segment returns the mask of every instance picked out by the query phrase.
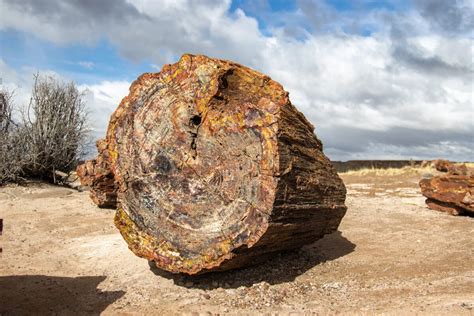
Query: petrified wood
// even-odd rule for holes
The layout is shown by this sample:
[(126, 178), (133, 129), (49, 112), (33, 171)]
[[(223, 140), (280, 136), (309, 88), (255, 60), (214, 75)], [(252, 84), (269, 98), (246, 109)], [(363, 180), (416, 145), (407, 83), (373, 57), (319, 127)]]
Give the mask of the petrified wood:
[(124, 98), (110, 120), (107, 135), (110, 162), (118, 187), (119, 207), (114, 221), (135, 255), (155, 261), (158, 267), (172, 272), (201, 273), (211, 270), (224, 270), (244, 266), (272, 256), (275, 252), (298, 247), (316, 241), (324, 235), (335, 231), (346, 211), (345, 200), (345, 186), (328, 159), (322, 152), (322, 145), (313, 132), (314, 128), (292, 104), (282, 86), (265, 75), (235, 63), (201, 56), (183, 55), (177, 64), (163, 66), (161, 73), (145, 73), (131, 85), (129, 95)]
[(463, 215), (474, 216), (474, 176), (458, 175), (448, 175), (444, 176), (437, 176), (430, 179), (422, 179), (419, 184), (423, 195), (427, 198), (426, 203), (429, 208), (455, 215)]
[(448, 174), (457, 175), (469, 175), (469, 171), (465, 164), (456, 164), (451, 162), (447, 160), (438, 159), (433, 161), (433, 164), (436, 170), (442, 172), (447, 172)]
[(449, 168), (452, 164), (450, 161), (442, 159), (438, 159), (433, 161), (433, 165), (436, 170), (442, 172), (448, 172)]
[(115, 184), (114, 177), (109, 165), (109, 157), (107, 144), (103, 138), (95, 143), (98, 151), (98, 157), (95, 159), (86, 161), (84, 164), (79, 165), (76, 171), (82, 185), (90, 187), (90, 196), (94, 203), (103, 208), (116, 208), (117, 202), (117, 185)]

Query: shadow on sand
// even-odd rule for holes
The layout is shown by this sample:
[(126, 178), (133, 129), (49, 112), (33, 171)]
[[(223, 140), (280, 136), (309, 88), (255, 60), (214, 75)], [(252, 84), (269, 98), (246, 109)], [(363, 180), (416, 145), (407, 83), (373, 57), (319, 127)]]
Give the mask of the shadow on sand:
[(295, 278), (318, 264), (336, 259), (350, 253), (355, 250), (355, 245), (342, 236), (341, 232), (337, 231), (310, 245), (304, 247), (298, 250), (288, 251), (276, 254), (274, 258), (258, 265), (245, 268), (222, 272), (212, 272), (200, 275), (192, 276), (181, 274), (173, 274), (157, 268), (152, 261), (149, 266), (155, 274), (168, 279), (172, 279), (176, 285), (185, 287), (198, 288), (208, 290), (218, 288), (237, 288), (241, 286), (249, 287), (256, 283), (264, 281), (270, 284), (277, 284), (294, 281)]
[(0, 315), (25, 315), (76, 314), (99, 315), (109, 305), (125, 294), (123, 291), (102, 291), (96, 287), (107, 278), (104, 276), (89, 276), (72, 278), (68, 277), (59, 277), (39, 275), (24, 275), (20, 276), (0, 276)]

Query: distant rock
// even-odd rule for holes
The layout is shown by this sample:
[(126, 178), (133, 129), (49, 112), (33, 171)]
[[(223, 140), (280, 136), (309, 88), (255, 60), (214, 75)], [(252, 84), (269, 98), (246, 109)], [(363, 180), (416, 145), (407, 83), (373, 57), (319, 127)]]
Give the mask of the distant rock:
[(441, 176), (437, 176), (430, 179), (422, 179), (419, 184), (423, 195), (427, 197), (426, 204), (431, 209), (448, 213), (452, 215), (461, 215), (474, 216), (474, 176), (470, 175), (462, 175), (449, 174)]
[(438, 159), (433, 161), (433, 165), (436, 170), (442, 172), (448, 172), (449, 166), (453, 164), (450, 161), (441, 159)]
[(433, 165), (436, 170), (442, 172), (446, 172), (453, 175), (468, 175), (468, 170), (465, 164), (455, 164), (447, 160), (439, 159), (433, 161)]
[(456, 164), (451, 164), (448, 168), (448, 173), (452, 175), (469, 175), (469, 173), (468, 169), (465, 164), (455, 165)]

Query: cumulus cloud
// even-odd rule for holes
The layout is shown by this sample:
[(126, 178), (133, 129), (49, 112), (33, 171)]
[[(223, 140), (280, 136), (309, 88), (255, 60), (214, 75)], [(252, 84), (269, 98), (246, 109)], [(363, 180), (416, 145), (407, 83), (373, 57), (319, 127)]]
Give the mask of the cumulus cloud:
[(439, 32), (458, 35), (458, 34), (473, 33), (474, 27), (474, 2), (470, 0), (454, 0), (450, 1), (440, 0), (432, 0), (428, 1), (424, 0), (416, 0), (415, 4), (418, 8), (420, 13), (430, 24), (437, 32)]
[(91, 121), (92, 135), (94, 139), (103, 138), (105, 135), (107, 126), (111, 115), (122, 99), (124, 97), (128, 94), (128, 90), (131, 83), (126, 81), (103, 81), (97, 84), (89, 85), (84, 84), (78, 86), (78, 89), (84, 93), (90, 120)]
[(13, 93), (13, 100), (16, 110), (15, 114), (19, 115), (20, 110), (23, 110), (29, 103), (35, 74), (40, 73), (43, 75), (53, 77), (61, 80), (65, 79), (61, 75), (53, 71), (46, 69), (39, 69), (25, 66), (18, 69), (13, 68), (2, 59), (0, 59), (0, 86), (1, 88)]
[[(9, 13), (1, 18), (0, 29), (13, 29), (31, 33), (43, 39), (59, 44), (81, 43), (90, 44), (104, 37), (114, 44), (122, 55), (134, 61), (152, 60), (151, 71), (164, 63), (175, 61), (182, 53), (188, 52), (235, 60), (266, 73), (279, 82), (289, 91), (292, 102), (298, 106), (316, 126), (316, 132), (323, 140), (327, 151), (333, 159), (368, 158), (429, 158), (441, 156), (459, 160), (473, 160), (474, 132), (472, 39), (473, 7), (471, 1), (415, 1), (410, 8), (395, 11), (384, 8), (363, 11), (363, 1), (354, 1), (356, 9), (349, 13), (339, 11), (323, 1), (300, 0), (293, 11), (262, 14), (260, 23), (249, 15), (252, 8), (243, 8), (230, 12), (230, 2), (178, 0), (155, 1), (141, 0), (74, 1), (32, 0), (18, 1), (4, 0), (0, 2), (0, 11)], [(91, 92), (90, 101), (97, 113), (104, 113), (98, 126), (104, 123), (128, 87), (128, 83), (109, 81), (87, 86)], [(254, 10), (265, 8), (265, 1), (255, 6)]]

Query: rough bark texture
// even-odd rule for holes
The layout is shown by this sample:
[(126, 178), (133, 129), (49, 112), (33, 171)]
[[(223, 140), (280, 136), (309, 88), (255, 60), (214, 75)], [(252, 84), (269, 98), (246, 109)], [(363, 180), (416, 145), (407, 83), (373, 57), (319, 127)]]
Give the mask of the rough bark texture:
[(109, 157), (106, 140), (102, 139), (96, 142), (96, 146), (98, 150), (98, 157), (95, 159), (87, 161), (83, 164), (79, 165), (77, 169), (77, 174), (80, 179), (82, 185), (90, 187), (90, 196), (94, 203), (103, 208), (116, 208), (117, 204), (117, 192), (118, 188), (114, 180), (113, 174), (109, 165)]
[(427, 198), (426, 203), (429, 208), (448, 213), (452, 215), (463, 215), (474, 216), (474, 176), (462, 175), (451, 175), (449, 174), (445, 176), (437, 176), (430, 179), (422, 179), (420, 182), (420, 187), (423, 195)]
[(107, 134), (109, 161), (117, 183), (119, 205), (115, 222), (132, 251), (137, 255), (154, 261), (158, 267), (172, 272), (201, 273), (211, 270), (225, 270), (251, 264), (270, 257), (277, 251), (294, 248), (316, 241), (324, 235), (335, 231), (345, 213), (345, 187), (332, 165), (322, 151), (322, 145), (313, 132), (314, 128), (290, 102), (287, 93), (281, 85), (262, 74), (235, 63), (201, 56), (184, 55), (177, 64), (163, 66), (161, 73), (148, 73), (141, 76), (132, 84), (129, 95), (124, 99), (111, 118)]

